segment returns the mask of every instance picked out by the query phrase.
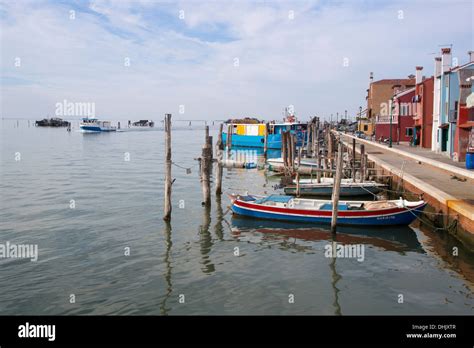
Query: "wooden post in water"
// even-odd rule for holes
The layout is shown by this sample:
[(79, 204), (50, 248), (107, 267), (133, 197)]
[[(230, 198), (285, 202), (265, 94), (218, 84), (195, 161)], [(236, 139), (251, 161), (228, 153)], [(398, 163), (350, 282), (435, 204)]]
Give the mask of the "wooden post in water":
[(317, 182), (320, 183), (321, 181), (321, 170), (320, 172), (321, 166), (322, 161), (321, 163), (320, 147), (319, 136), (319, 132), (318, 128), (314, 127), (317, 129), (317, 137), (314, 145), (315, 145), (314, 157), (315, 155), (316, 157), (318, 170), (317, 175)]
[(332, 202), (332, 210), (331, 229), (331, 233), (336, 233), (337, 218), (338, 212), (338, 207), (341, 181), (342, 177), (343, 161), (343, 149), (342, 142), (337, 138), (338, 145), (338, 149), (336, 167), (336, 176), (333, 183)]
[(290, 166), (292, 170), (292, 174), (293, 173), (295, 172), (295, 168), (296, 150), (296, 138), (295, 134), (291, 134), (290, 132), (290, 137), (291, 159)]
[(269, 125), (267, 122), (265, 125), (264, 143), (264, 157), (267, 158), (268, 146), (268, 137)]
[(218, 139), (216, 143), (217, 168), (216, 173), (216, 195), (221, 195), (222, 193), (222, 188), (223, 166), (223, 153), (224, 149), (222, 137), (223, 128), (223, 124), (221, 123), (219, 127), (219, 130)]
[(202, 205), (209, 206), (211, 202), (210, 187), (210, 178), (212, 162), (211, 155), (212, 151), (212, 147), (210, 143), (209, 128), (210, 127), (206, 126), (206, 134), (205, 143), (202, 149), (201, 164), (201, 182), (203, 194), (203, 198)]
[(166, 221), (171, 221), (171, 212), (172, 208), (171, 201), (171, 188), (172, 184), (171, 173), (171, 167), (172, 163), (171, 156), (171, 114), (166, 114), (165, 117), (165, 123), (164, 121), (165, 127), (165, 181), (164, 204), (164, 215), (163, 219)]
[(332, 134), (331, 129), (328, 129), (327, 136), (327, 147), (328, 151), (327, 152), (329, 167), (331, 169), (333, 169), (333, 145)]
[(356, 139), (352, 139), (352, 177), (354, 183), (356, 180)]
[(228, 126), (227, 133), (227, 139), (226, 137), (227, 142), (226, 143), (228, 152), (230, 152), (232, 147), (232, 139), (233, 129), (233, 125), (231, 122)]
[(364, 182), (366, 173), (366, 161), (365, 150), (365, 146), (366, 145), (362, 144), (360, 146), (361, 161), (360, 176), (360, 181), (361, 183)]
[(300, 176), (298, 170), (296, 173), (296, 196), (299, 197), (300, 197)]
[(311, 139), (312, 139), (313, 122), (311, 122), (307, 124), (306, 133), (306, 140), (307, 138), (306, 145), (306, 158), (311, 157), (312, 145)]
[(286, 169), (287, 164), (286, 159), (287, 155), (286, 140), (286, 134), (287, 133), (283, 132), (281, 134), (281, 154), (284, 168)]
[(311, 128), (312, 138), (311, 136), (312, 141), (311, 144), (312, 148), (311, 152), (313, 157), (316, 157), (316, 142), (320, 139), (316, 136), (318, 136), (316, 124), (314, 123), (311, 124)]

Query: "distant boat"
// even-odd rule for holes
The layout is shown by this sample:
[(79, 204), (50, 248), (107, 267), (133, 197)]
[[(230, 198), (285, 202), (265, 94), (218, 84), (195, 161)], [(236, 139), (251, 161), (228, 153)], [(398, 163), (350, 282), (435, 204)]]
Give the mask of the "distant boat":
[[(257, 218), (288, 221), (315, 223), (331, 223), (332, 211), (332, 201), (326, 200), (302, 199), (284, 195), (257, 196), (251, 195), (231, 195), (232, 202), (231, 209), (235, 214)], [(337, 223), (341, 225), (407, 225), (414, 221), (422, 212), (427, 203), (423, 201), (409, 201), (401, 199), (399, 200), (375, 201), (340, 201), (338, 205), (338, 212)]]
[(70, 122), (62, 120), (61, 118), (56, 118), (46, 119), (45, 117), (45, 119), (38, 121), (35, 122), (35, 125), (41, 127), (68, 127), (70, 126)]
[(80, 129), (84, 131), (95, 132), (107, 132), (116, 131), (117, 127), (112, 126), (110, 121), (100, 121), (96, 118), (83, 118), (80, 124)]
[[(351, 179), (341, 179), (340, 196), (350, 197), (357, 196), (361, 196), (380, 193), (386, 186), (386, 185), (373, 181), (355, 182)], [(319, 184), (316, 179), (300, 179), (299, 184), (299, 192), (300, 196), (308, 196), (312, 195), (319, 196), (328, 196), (332, 195), (334, 179), (332, 178), (321, 178), (321, 182)], [(296, 195), (297, 191), (296, 182), (295, 184), (286, 186), (284, 189), (285, 194), (292, 195)]]
[(147, 127), (154, 127), (154, 122), (151, 120), (140, 120), (136, 122), (131, 123), (133, 127), (142, 127), (140, 128)]

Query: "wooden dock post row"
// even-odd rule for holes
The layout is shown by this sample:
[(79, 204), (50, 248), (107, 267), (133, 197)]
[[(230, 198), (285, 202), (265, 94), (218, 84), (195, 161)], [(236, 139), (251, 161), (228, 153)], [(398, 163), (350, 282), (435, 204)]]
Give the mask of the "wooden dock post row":
[(172, 208), (171, 201), (171, 188), (172, 184), (171, 173), (171, 166), (172, 162), (171, 155), (171, 114), (166, 114), (165, 117), (165, 123), (164, 121), (165, 127), (165, 182), (164, 205), (164, 215), (163, 219), (166, 221), (171, 221), (171, 212)]

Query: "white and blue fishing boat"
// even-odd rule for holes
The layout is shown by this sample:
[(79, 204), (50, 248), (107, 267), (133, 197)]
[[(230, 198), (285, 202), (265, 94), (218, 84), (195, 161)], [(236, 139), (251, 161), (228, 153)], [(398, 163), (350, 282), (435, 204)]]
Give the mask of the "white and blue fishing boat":
[(100, 121), (96, 118), (94, 117), (92, 118), (83, 118), (80, 124), (80, 129), (84, 131), (91, 132), (107, 132), (116, 131), (117, 127), (112, 126), (110, 121)]
[(302, 145), (304, 139), (306, 139), (307, 135), (307, 124), (298, 122), (295, 116), (291, 114), (287, 114), (282, 123), (271, 123), (267, 124), (256, 119), (252, 118), (253, 119), (248, 118), (240, 120), (230, 120), (226, 122), (222, 136), (223, 136), (223, 141), (226, 145), (229, 138), (229, 124), (232, 131), (230, 138), (232, 146), (249, 147), (264, 147), (265, 139), (265, 135), (267, 135), (267, 149), (281, 149), (281, 139), (282, 133), (288, 131), (296, 136), (297, 147)]
[[(231, 207), (233, 213), (254, 218), (322, 224), (327, 224), (331, 223), (332, 213), (332, 202), (328, 200), (302, 199), (284, 195), (257, 196), (251, 195), (231, 195), (232, 202)], [(363, 225), (367, 226), (382, 225), (407, 225), (414, 221), (422, 212), (426, 204), (424, 201), (408, 201), (400, 198), (399, 200), (375, 201), (340, 201), (338, 205), (338, 210), (337, 223), (340, 225)]]
[[(386, 185), (373, 181), (355, 182), (351, 179), (342, 179), (340, 187), (340, 196), (349, 197), (373, 195), (380, 193), (386, 186)], [(321, 178), (321, 183), (314, 179), (300, 179), (299, 184), (299, 196), (332, 196), (334, 178)], [(296, 195), (298, 190), (296, 183), (284, 187), (285, 194), (290, 195)]]

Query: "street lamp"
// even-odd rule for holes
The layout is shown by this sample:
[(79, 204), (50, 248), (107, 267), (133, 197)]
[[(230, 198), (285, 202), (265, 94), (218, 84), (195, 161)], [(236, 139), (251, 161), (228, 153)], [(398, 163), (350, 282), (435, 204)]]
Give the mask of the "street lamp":
[(400, 143), (400, 110), (400, 99), (397, 99), (398, 106), (397, 113), (397, 145), (401, 144)]
[(392, 119), (393, 113), (392, 115), (393, 105), (393, 95), (390, 100), (390, 121), (389, 138), (389, 148), (392, 148)]
[(362, 128), (361, 121), (362, 105), (361, 107), (360, 105), (359, 110), (359, 130), (360, 132)]

